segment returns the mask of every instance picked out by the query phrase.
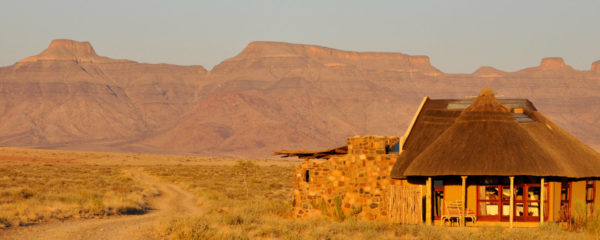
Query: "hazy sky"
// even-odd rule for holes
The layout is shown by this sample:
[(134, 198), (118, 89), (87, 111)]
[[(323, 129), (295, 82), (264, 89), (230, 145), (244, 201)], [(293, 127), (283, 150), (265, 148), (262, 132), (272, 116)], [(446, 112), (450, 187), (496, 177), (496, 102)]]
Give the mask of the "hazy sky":
[(523, 0), (497, 1), (320, 1), (165, 1), (140, 0), (120, 1), (113, 0), (95, 1), (13, 1), (1, 0), (0, 5), (0, 66), (10, 65), (22, 58), (37, 54), (47, 47), (52, 39), (65, 38), (81, 41), (90, 41), (99, 55), (152, 63), (168, 63), (186, 65), (202, 65), (208, 69), (239, 52), (251, 41), (262, 40), (312, 44), (346, 50), (399, 52), (414, 55), (429, 55), (433, 65), (445, 72), (472, 72), (482, 65), (490, 65), (506, 71), (512, 71), (531, 66), (537, 66), (543, 57), (559, 56), (576, 69), (589, 70), (591, 63), (600, 59), (600, 1), (527, 1)]

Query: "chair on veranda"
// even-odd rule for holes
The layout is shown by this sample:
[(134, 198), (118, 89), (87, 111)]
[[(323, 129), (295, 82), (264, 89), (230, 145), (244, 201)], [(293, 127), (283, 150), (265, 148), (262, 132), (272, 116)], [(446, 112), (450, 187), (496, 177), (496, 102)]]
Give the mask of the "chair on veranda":
[[(450, 201), (446, 206), (446, 214), (442, 215), (441, 218), (442, 223), (445, 224), (446, 221), (450, 221), (451, 226), (453, 222), (457, 222), (460, 227), (461, 223), (460, 220), (461, 218), (463, 206), (463, 202), (461, 201)], [(477, 219), (476, 220), (476, 215), (474, 211), (467, 209), (465, 213), (465, 221), (469, 220), (474, 224), (476, 223)]]

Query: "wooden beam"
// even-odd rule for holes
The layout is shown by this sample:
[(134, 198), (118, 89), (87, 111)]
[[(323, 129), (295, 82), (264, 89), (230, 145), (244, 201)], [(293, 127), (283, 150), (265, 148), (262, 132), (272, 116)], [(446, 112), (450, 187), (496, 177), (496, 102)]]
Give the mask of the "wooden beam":
[(545, 180), (542, 176), (541, 180), (540, 195), (540, 209), (539, 213), (540, 217), (540, 224), (543, 224), (544, 222), (544, 211), (545, 203), (544, 205), (545, 197)]
[(467, 176), (461, 176), (462, 181), (462, 185), (461, 198), (462, 204), (461, 208), (462, 208), (460, 219), (460, 225), (461, 227), (467, 225), (465, 224), (466, 202), (466, 182)]
[(509, 225), (511, 229), (513, 227), (514, 209), (514, 176), (511, 176), (509, 177), (510, 181), (510, 196), (509, 215)]
[(426, 225), (431, 225), (432, 221), (432, 178), (430, 177), (428, 177), (426, 183)]

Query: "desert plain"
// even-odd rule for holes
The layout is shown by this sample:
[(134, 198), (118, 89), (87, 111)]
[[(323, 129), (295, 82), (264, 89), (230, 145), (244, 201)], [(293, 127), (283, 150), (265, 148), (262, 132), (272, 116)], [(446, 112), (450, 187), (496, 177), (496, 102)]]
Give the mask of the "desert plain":
[(293, 189), (293, 170), (300, 160), (246, 159), (189, 156), (47, 150), (17, 148), (0, 148), (0, 239), (370, 239), (374, 238), (385, 239), (596, 239), (595, 230), (566, 231), (557, 223), (549, 223), (538, 228), (520, 228), (510, 229), (500, 226), (492, 226), (460, 228), (453, 227), (393, 224), (381, 222), (368, 222), (351, 218), (341, 220), (322, 217), (296, 219), (291, 216), (291, 196)]

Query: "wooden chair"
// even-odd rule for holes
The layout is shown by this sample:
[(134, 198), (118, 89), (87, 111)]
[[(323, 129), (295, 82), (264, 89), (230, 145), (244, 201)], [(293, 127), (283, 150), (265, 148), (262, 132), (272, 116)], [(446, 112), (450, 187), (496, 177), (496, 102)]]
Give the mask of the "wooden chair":
[[(461, 221), (460, 221), (462, 213), (463, 206), (463, 202), (461, 201), (450, 201), (446, 206), (446, 214), (442, 215), (441, 218), (442, 223), (445, 224), (446, 221), (450, 221), (451, 226), (453, 222), (457, 222), (460, 226), (461, 225)], [(474, 225), (477, 221), (476, 217), (476, 213), (474, 211), (467, 209), (465, 213), (465, 220), (466, 222), (468, 218)]]
[(473, 226), (476, 222), (477, 221), (476, 212), (472, 210), (468, 209), (466, 209), (465, 218), (465, 222), (468, 219), (470, 219), (473, 224)]

